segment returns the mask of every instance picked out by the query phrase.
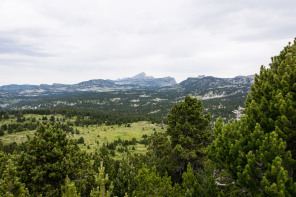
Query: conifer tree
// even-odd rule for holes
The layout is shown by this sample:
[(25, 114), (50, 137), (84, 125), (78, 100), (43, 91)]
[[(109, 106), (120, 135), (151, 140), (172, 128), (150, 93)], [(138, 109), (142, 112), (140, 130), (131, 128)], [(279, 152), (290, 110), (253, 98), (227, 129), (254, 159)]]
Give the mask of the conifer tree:
[(63, 193), (62, 197), (78, 197), (81, 195), (77, 194), (77, 193), (75, 185), (75, 183), (71, 181), (68, 177), (68, 175), (65, 180), (65, 185), (62, 187)]
[(106, 191), (105, 185), (109, 182), (109, 178), (107, 173), (105, 176), (105, 168), (103, 166), (103, 161), (101, 161), (100, 164), (99, 170), (99, 174), (96, 178), (96, 182), (97, 182), (99, 186), (95, 189), (93, 189), (90, 195), (92, 197), (110, 197), (113, 191), (113, 184), (111, 181), (111, 184), (109, 188), (110, 189)]
[(169, 197), (174, 196), (181, 196), (177, 193), (174, 193), (173, 190), (171, 179), (166, 175), (163, 177), (159, 176), (157, 172), (155, 166), (152, 170), (148, 169), (145, 165), (139, 171), (137, 176), (135, 178), (136, 187), (133, 193), (133, 196), (141, 197), (154, 196), (161, 196), (165, 197), (165, 196)]
[(182, 182), (183, 192), (184, 196), (192, 197), (196, 196), (196, 197), (200, 196), (207, 197), (211, 197), (218, 196), (218, 189), (217, 185), (213, 176), (213, 167), (208, 161), (205, 163), (205, 167), (204, 170), (196, 175), (193, 170), (190, 164), (190, 162), (187, 167), (187, 171), (183, 173), (182, 178)]
[(196, 196), (200, 196), (202, 192), (199, 184), (191, 166), (190, 163), (187, 166), (187, 171), (183, 173), (182, 177), (183, 181), (182, 184), (183, 188), (183, 192), (185, 195), (186, 196), (191, 197)]
[(6, 163), (8, 159), (7, 153), (6, 155), (4, 152), (0, 151), (0, 179), (2, 178), (2, 174), (3, 175), (6, 168)]
[(20, 182), (19, 177), (17, 177), (17, 171), (15, 166), (14, 165), (12, 160), (10, 159), (8, 159), (8, 161), (4, 163), (6, 163), (6, 169), (2, 172), (2, 176), (0, 180), (0, 196), (13, 197), (15, 196), (20, 197), (25, 197), (30, 196), (29, 193), (28, 189), (25, 186), (25, 184)]
[(168, 122), (167, 133), (171, 138), (172, 153), (171, 157), (175, 162), (175, 166), (174, 173), (177, 177), (177, 179), (181, 180), (182, 175), (186, 170), (189, 161), (195, 173), (202, 170), (204, 164), (202, 164), (206, 154), (205, 152), (206, 148), (210, 142), (211, 132), (207, 129), (211, 119), (210, 114), (204, 115), (203, 112), (203, 108), (201, 100), (198, 100), (187, 95), (184, 101), (182, 101), (178, 104), (175, 104), (171, 111), (168, 115)]
[(78, 191), (83, 196), (88, 196), (94, 185), (95, 179), (94, 174), (91, 168), (90, 161), (85, 152), (81, 152), (75, 141), (70, 140), (66, 137), (66, 133), (59, 129), (58, 126), (48, 126), (40, 126), (33, 137), (28, 137), (28, 140), (26, 148), (20, 156), (18, 160), (18, 173), (21, 181), (25, 183), (31, 194), (35, 196), (40, 194), (46, 196), (62, 196), (61, 186), (63, 185), (67, 175), (70, 179), (74, 181)]
[(215, 140), (209, 149), (209, 156), (220, 168), (225, 169), (229, 172), (233, 179), (235, 184), (241, 188), (241, 194), (251, 195), (272, 196), (296, 196), (296, 176), (295, 172), (296, 166), (296, 76), (296, 38), (294, 44), (290, 44), (281, 51), (279, 56), (273, 57), (269, 68), (261, 67), (260, 74), (255, 75), (254, 83), (251, 87), (251, 91), (246, 101), (244, 115), (240, 121), (235, 121), (222, 126), (221, 120), (217, 120), (214, 132)]
[(123, 158), (120, 162), (116, 173), (116, 175), (113, 180), (114, 186), (114, 195), (120, 196), (124, 196), (126, 192), (130, 197), (132, 193), (134, 185), (133, 186), (135, 175), (136, 177), (135, 170), (135, 169), (133, 165), (129, 163), (129, 161), (125, 154)]

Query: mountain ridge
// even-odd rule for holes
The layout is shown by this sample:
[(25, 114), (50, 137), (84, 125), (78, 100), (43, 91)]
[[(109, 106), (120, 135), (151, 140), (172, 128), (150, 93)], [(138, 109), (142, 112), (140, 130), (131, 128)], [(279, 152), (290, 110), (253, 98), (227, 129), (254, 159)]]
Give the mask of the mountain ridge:
[(99, 91), (97, 92), (106, 91), (122, 90), (129, 89), (140, 89), (159, 88), (167, 86), (171, 86), (177, 84), (175, 79), (171, 77), (155, 78), (151, 76), (147, 76), (145, 72), (142, 72), (132, 77), (114, 80), (106, 79), (95, 79), (84, 81), (74, 84), (66, 84), (54, 83), (51, 85), (46, 84), (34, 85), (27, 84), (23, 85), (13, 84), (8, 85), (0, 86), (0, 91), (19, 91), (34, 90), (38, 90), (42, 89), (46, 91), (53, 92), (65, 91), (69, 92), (78, 91)]
[(108, 83), (113, 85), (115, 84), (119, 85), (126, 84), (130, 84), (139, 82), (141, 80), (146, 80), (147, 82), (151, 82), (154, 80), (171, 80), (171, 84), (170, 84), (166, 86), (171, 86), (184, 83), (185, 81), (192, 80), (196, 80), (200, 79), (207, 78), (226, 79), (249, 78), (254, 79), (254, 75), (248, 75), (244, 76), (242, 75), (236, 76), (232, 78), (226, 78), (210, 76), (200, 75), (196, 77), (189, 77), (179, 83), (176, 82), (175, 78), (169, 76), (160, 78), (156, 78), (152, 76), (147, 76), (145, 72), (141, 72), (141, 73), (131, 77), (116, 79), (117, 80), (105, 79), (93, 79), (76, 83), (72, 84), (54, 83), (52, 85), (48, 84), (41, 84), (37, 85), (27, 84), (12, 84), (4, 85), (0, 86), (0, 91), (3, 90), (23, 90), (36, 88), (41, 87), (55, 87), (74, 86), (78, 86), (82, 84), (86, 84), (92, 82), (96, 85), (100, 85), (100, 81), (102, 83)]
[(63, 94), (79, 92), (107, 92), (118, 91), (141, 90), (151, 90), (163, 92), (172, 91), (183, 92), (183, 94), (188, 94), (202, 98), (208, 98), (223, 97), (234, 93), (235, 92), (247, 92), (254, 80), (254, 75), (246, 76), (239, 76), (232, 78), (221, 78), (210, 76), (204, 76), (190, 77), (180, 83), (176, 83), (175, 79), (171, 77), (155, 78), (151, 76), (148, 76), (143, 72), (133, 77), (115, 80), (95, 79), (73, 84), (63, 84), (55, 83), (51, 85), (46, 84), (34, 85), (20, 85), (14, 84), (10, 85), (0, 86), (0, 98), (3, 97), (7, 98), (11, 97), (20, 96), (32, 97), (37, 96), (57, 94)]

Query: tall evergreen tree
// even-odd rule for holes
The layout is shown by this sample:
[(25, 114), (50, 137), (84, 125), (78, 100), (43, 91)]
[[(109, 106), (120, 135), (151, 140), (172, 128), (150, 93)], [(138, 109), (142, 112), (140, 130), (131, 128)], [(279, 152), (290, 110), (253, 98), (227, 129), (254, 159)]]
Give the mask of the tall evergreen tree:
[(179, 104), (175, 104), (171, 111), (168, 115), (168, 122), (167, 133), (171, 138), (172, 153), (171, 158), (175, 161), (175, 165), (174, 174), (177, 175), (177, 179), (181, 180), (183, 172), (185, 172), (189, 161), (195, 173), (202, 170), (203, 164), (202, 164), (205, 157), (205, 151), (210, 141), (211, 134), (208, 128), (209, 123), (211, 118), (210, 114), (204, 115), (203, 112), (203, 108), (201, 100), (198, 100), (187, 95), (184, 101), (181, 101)]
[(281, 51), (280, 55), (273, 57), (269, 68), (261, 67), (260, 74), (255, 76), (254, 83), (251, 87), (251, 93), (249, 94), (245, 104), (246, 105), (245, 114), (240, 121), (235, 121), (222, 126), (221, 120), (217, 121), (214, 134), (216, 139), (209, 149), (209, 157), (216, 162), (219, 167), (228, 171), (232, 176), (235, 183), (242, 188), (241, 193), (246, 195), (281, 196), (296, 196), (296, 176), (295, 172), (296, 166), (296, 84), (296, 38), (294, 44), (290, 44)]

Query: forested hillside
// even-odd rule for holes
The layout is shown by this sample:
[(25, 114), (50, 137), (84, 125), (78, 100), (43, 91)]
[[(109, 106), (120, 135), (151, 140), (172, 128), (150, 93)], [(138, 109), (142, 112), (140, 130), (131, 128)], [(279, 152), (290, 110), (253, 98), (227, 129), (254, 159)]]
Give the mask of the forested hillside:
[[(165, 87), (155, 90), (133, 90), (125, 91), (74, 93), (63, 95), (40, 96), (29, 98), (18, 95), (14, 97), (15, 103), (3, 96), (2, 102), (9, 102), (12, 108), (0, 111), (0, 196), (169, 196), (222, 196), (296, 196), (296, 127), (296, 40), (285, 47), (278, 56), (273, 57), (269, 67), (262, 66), (259, 74), (255, 75), (253, 84), (249, 90), (247, 84), (252, 83), (247, 76), (224, 80), (208, 77), (188, 80), (175, 86)], [(234, 120), (227, 116), (234, 107), (241, 105), (241, 101), (246, 103), (241, 120)], [(230, 104), (233, 108), (226, 108)], [(216, 120), (216, 116), (222, 116)], [(215, 122), (212, 127), (213, 118)]]
[[(130, 116), (139, 116), (148, 120), (153, 119), (158, 122), (167, 122), (166, 116), (175, 103), (185, 98), (186, 95), (194, 96), (203, 101), (204, 111), (211, 113), (213, 121), (220, 116), (227, 121), (235, 118), (233, 111), (240, 106), (244, 106), (244, 102), (247, 96), (250, 91), (250, 87), (253, 82), (254, 76), (228, 78), (204, 77), (190, 78), (178, 84), (166, 82), (170, 78), (155, 78), (142, 75), (116, 81), (93, 80), (73, 85), (63, 85), (53, 84), (49, 89), (44, 87), (49, 85), (43, 85), (34, 87), (26, 85), (22, 86), (7, 86), (0, 88), (0, 109), (5, 110), (56, 109), (74, 109), (91, 112), (95, 112), (109, 114), (118, 114)], [(120, 90), (108, 89), (106, 84), (113, 84), (118, 83), (122, 86)]]

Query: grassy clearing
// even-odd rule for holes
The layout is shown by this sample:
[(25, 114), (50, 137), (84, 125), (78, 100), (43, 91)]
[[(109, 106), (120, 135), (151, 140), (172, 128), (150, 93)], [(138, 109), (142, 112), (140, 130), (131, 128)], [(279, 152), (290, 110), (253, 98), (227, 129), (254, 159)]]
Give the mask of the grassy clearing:
[[(4, 136), (0, 136), (0, 139), (4, 145), (7, 144), (14, 142), (15, 142), (18, 144), (26, 141), (27, 139), (26, 135), (33, 136), (35, 132), (35, 130), (25, 130), (27, 131), (18, 132), (14, 132), (10, 134), (6, 131), (4, 132), (5, 134)], [(41, 123), (46, 124), (47, 124), (48, 121), (44, 121), (42, 119), (43, 117), (47, 117), (48, 120), (50, 119), (51, 115), (44, 115), (30, 114), (26, 114), (21, 118), (25, 118), (25, 122), (19, 124), (23, 124), (28, 123), (34, 118)], [(5, 124), (7, 125), (10, 124), (14, 123), (18, 123), (16, 117), (12, 115), (10, 115), (9, 119), (2, 119), (0, 122), (0, 127)], [(56, 115), (55, 118), (63, 119), (62, 118), (64, 117), (61, 115)]]
[[(166, 130), (159, 124), (152, 124), (146, 121), (142, 121), (140, 122), (136, 122), (125, 125), (114, 125), (108, 126), (104, 125), (98, 126), (99, 125), (79, 126), (73, 126), (74, 134), (68, 133), (69, 138), (78, 140), (79, 138), (83, 137), (84, 141), (84, 144), (78, 144), (82, 151), (83, 150), (89, 153), (99, 151), (100, 147), (115, 140), (121, 139), (122, 141), (127, 140), (131, 141), (134, 137), (138, 141), (143, 140), (142, 136), (145, 134), (148, 136), (156, 131), (161, 132)], [(25, 142), (27, 139), (26, 135), (33, 136), (35, 132), (35, 130), (28, 131), (16, 132), (9, 134), (5, 130), (5, 135), (0, 137), (3, 144), (8, 144), (13, 142), (20, 143)], [(126, 149), (131, 153), (141, 154), (145, 153), (147, 149), (145, 145), (136, 143), (136, 145), (128, 145), (127, 148), (119, 145), (115, 151), (115, 158), (121, 158), (123, 153), (118, 152), (118, 148), (122, 148)], [(25, 123), (31, 122), (33, 118), (42, 123), (46, 124), (49, 122), (51, 115), (45, 115), (28, 114), (24, 115), (25, 119)], [(4, 120), (0, 121), (0, 126), (4, 124), (17, 123), (17, 117), (11, 116), (8, 120)], [(64, 123), (68, 122), (75, 123), (76, 118), (69, 119), (61, 115), (55, 115), (55, 119), (62, 120), (64, 121)], [(46, 116), (48, 120), (43, 120), (41, 119)], [(78, 130), (80, 134), (76, 134), (76, 130)]]
[[(90, 152), (98, 151), (101, 146), (105, 143), (106, 144), (114, 141), (119, 139), (124, 140), (130, 140), (135, 137), (138, 141), (141, 140), (143, 135), (145, 134), (149, 136), (156, 131), (164, 131), (164, 129), (161, 129), (161, 125), (152, 124), (145, 121), (138, 122), (131, 123), (129, 128), (125, 125), (120, 126), (116, 125), (108, 126), (101, 126), (93, 125), (86, 127), (78, 127), (74, 126), (74, 130), (75, 129), (79, 130), (80, 134), (69, 135), (73, 139), (78, 139), (83, 136), (84, 140), (84, 144), (79, 145), (81, 149)], [(144, 153), (147, 149), (143, 146), (145, 145), (137, 144), (134, 151), (132, 149), (131, 152), (138, 153)], [(129, 150), (133, 146), (128, 146)]]
[(26, 141), (27, 139), (26, 135), (33, 136), (35, 132), (36, 131), (25, 131), (16, 133), (9, 134), (5, 134), (5, 135), (0, 137), (0, 139), (3, 143), (4, 144), (8, 144), (13, 142), (17, 142), (15, 143), (19, 144)]

